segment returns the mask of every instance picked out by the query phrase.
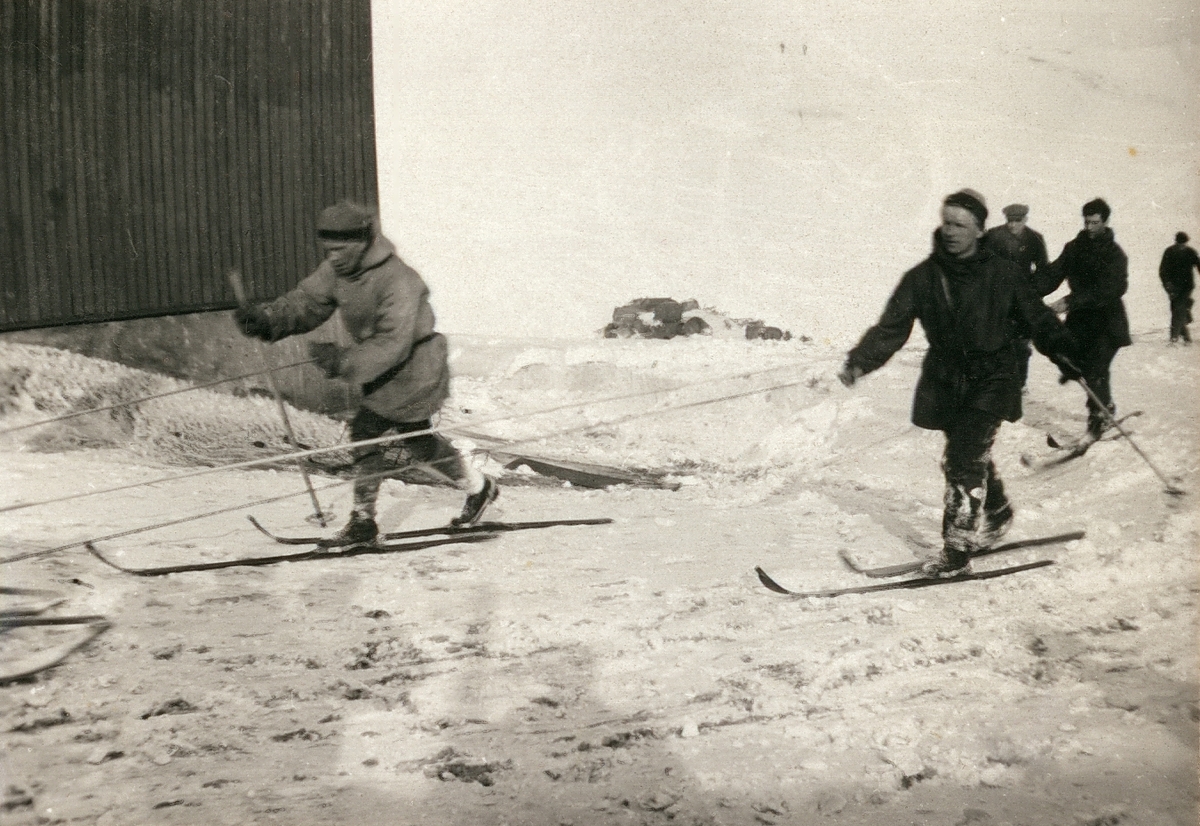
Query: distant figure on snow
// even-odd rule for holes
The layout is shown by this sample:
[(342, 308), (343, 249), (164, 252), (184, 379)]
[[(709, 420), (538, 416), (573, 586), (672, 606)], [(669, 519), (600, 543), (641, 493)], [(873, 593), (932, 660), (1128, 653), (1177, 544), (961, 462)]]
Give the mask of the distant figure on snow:
[(1191, 344), (1191, 339), (1187, 326), (1192, 320), (1191, 309), (1193, 305), (1192, 292), (1194, 288), (1193, 269), (1200, 269), (1200, 258), (1195, 250), (1188, 245), (1189, 237), (1185, 232), (1178, 232), (1175, 237), (1175, 243), (1164, 251), (1159, 268), (1160, 279), (1169, 298), (1171, 315), (1169, 339), (1169, 343), (1174, 344), (1180, 339), (1185, 344)]
[[(349, 428), (352, 442), (431, 429), (431, 420), (450, 393), (446, 338), (434, 331), (434, 314), (429, 303), (429, 290), (419, 275), (396, 255), (392, 243), (376, 231), (373, 212), (359, 205), (343, 201), (322, 211), (316, 233), (326, 258), (292, 291), (268, 303), (243, 305), (233, 313), (243, 334), (271, 342), (318, 328), (338, 310), (355, 344), (344, 348), (331, 343), (309, 343), (310, 355), (328, 376), (362, 386), (363, 401)], [(454, 525), (473, 525), (499, 493), (495, 481), (477, 471), (441, 434), (427, 433), (404, 440), (405, 446), (414, 460), (428, 464), (469, 491), (466, 502)], [(355, 459), (354, 507), (348, 523), (341, 531), (319, 543), (324, 547), (339, 547), (372, 542), (377, 537), (376, 503), (382, 480), (388, 469), (382, 444), (352, 448)]]
[(1074, 239), (1066, 244), (1059, 258), (1046, 267), (1035, 279), (1039, 293), (1044, 296), (1053, 292), (1066, 280), (1071, 293), (1050, 306), (1058, 313), (1066, 312), (1065, 324), (1077, 342), (1079, 359), (1076, 363), (1088, 385), (1106, 408), (1108, 416), (1089, 395), (1087, 401), (1088, 416), (1087, 435), (1088, 440), (1098, 439), (1107, 426), (1107, 418), (1115, 414), (1110, 378), (1110, 366), (1119, 349), (1132, 344), (1128, 320), (1122, 298), (1128, 287), (1128, 259), (1107, 224), (1112, 211), (1104, 200), (1097, 198), (1082, 206), (1084, 227)]
[[(994, 253), (1016, 263), (1021, 272), (1028, 277), (1045, 268), (1048, 262), (1047, 250), (1043, 236), (1026, 225), (1029, 207), (1023, 204), (1010, 204), (1002, 209), (1006, 222), (987, 231), (984, 241)], [(1025, 386), (1028, 374), (1028, 366), (1032, 350), (1027, 329), (1022, 329), (1016, 344), (1021, 385)]]
[(970, 553), (990, 547), (1010, 528), (1014, 513), (990, 454), (1002, 421), (1017, 421), (1022, 414), (1015, 339), (1018, 324), (1029, 330), (1037, 349), (1052, 359), (1069, 379), (1079, 377), (1070, 360), (1074, 353), (1073, 341), (1055, 314), (1043, 303), (1015, 264), (993, 253), (983, 242), (987, 210), (983, 196), (966, 188), (944, 198), (941, 225), (934, 233), (932, 255), (903, 275), (878, 321), (849, 353), (838, 379), (849, 388), (862, 376), (883, 366), (908, 340), (915, 320), (920, 320), (929, 344), (915, 391), (911, 419), (918, 427), (943, 431), (946, 438), (943, 465), (945, 480), (942, 553), (922, 566), (927, 576), (950, 577), (969, 571)]

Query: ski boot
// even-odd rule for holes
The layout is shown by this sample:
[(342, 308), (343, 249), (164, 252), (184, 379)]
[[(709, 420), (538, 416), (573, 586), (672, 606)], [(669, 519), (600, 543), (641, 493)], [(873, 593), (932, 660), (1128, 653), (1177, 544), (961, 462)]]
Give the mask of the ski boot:
[(944, 546), (940, 555), (923, 563), (921, 569), (922, 576), (943, 579), (970, 573), (970, 556), (968, 552)]
[(316, 543), (318, 548), (339, 548), (373, 543), (378, 535), (378, 528), (374, 519), (354, 511), (346, 525), (337, 533), (332, 536), (320, 540)]
[(483, 486), (481, 490), (468, 496), (462, 510), (461, 514), (451, 520), (451, 525), (455, 527), (469, 527), (474, 525), (478, 522), (489, 505), (499, 497), (499, 487), (491, 477), (485, 476)]

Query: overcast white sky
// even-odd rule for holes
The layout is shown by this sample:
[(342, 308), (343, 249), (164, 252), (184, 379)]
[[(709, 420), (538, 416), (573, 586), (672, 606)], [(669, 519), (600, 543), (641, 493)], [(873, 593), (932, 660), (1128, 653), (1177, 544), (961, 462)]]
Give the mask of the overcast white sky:
[(579, 337), (603, 327), (613, 307), (643, 294), (686, 298), (838, 343), (848, 342), (874, 319), (899, 275), (925, 255), (942, 195), (966, 185), (983, 191), (997, 221), (1006, 202), (1030, 203), (1030, 224), (1044, 233), (1053, 256), (1080, 227), (1079, 206), (1100, 194), (1115, 208), (1111, 224), (1131, 258), (1130, 308), (1135, 330), (1164, 326), (1157, 259), (1178, 229), (1200, 237), (1197, 177), (1198, 16), (1188, 1), (1125, 0), (1019, 3), (901, 1), (882, 4), (840, 0), (652, 3), (579, 1), (431, 4), (374, 0), (377, 143), (384, 229), (430, 284), (442, 328), (450, 332)]

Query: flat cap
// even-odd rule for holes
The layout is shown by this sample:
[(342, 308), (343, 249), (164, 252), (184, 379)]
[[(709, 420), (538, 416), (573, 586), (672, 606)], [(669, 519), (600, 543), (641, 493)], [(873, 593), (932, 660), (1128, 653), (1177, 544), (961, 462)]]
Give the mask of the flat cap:
[(317, 223), (317, 233), (319, 238), (325, 240), (370, 240), (373, 235), (373, 224), (374, 216), (371, 210), (361, 205), (344, 200), (324, 209), (321, 213)]
[(1029, 206), (1021, 204), (1011, 204), (1003, 208), (1002, 211), (1008, 220), (1020, 220), (1025, 218), (1029, 212)]

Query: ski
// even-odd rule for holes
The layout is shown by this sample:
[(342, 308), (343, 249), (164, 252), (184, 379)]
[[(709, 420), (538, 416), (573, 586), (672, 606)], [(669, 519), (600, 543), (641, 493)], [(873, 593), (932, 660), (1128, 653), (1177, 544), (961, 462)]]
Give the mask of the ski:
[[(452, 525), (387, 533), (379, 537), (385, 541), (389, 541), (439, 535), (456, 536), (464, 534), (495, 533), (548, 528), (552, 527), (612, 524), (613, 519), (608, 518), (550, 520), (506, 523), (502, 522), (481, 522), (471, 526), (456, 527)], [(253, 516), (246, 517), (256, 529), (277, 543), (288, 545), (313, 545), (320, 541), (322, 537), (289, 537), (276, 535), (269, 531)]]
[(287, 554), (240, 558), (220, 561), (147, 568), (130, 568), (122, 566), (105, 557), (91, 541), (85, 544), (86, 549), (101, 562), (127, 574), (150, 577), (178, 573), (206, 571), (245, 566), (263, 566), (287, 562), (301, 562), (376, 554), (402, 553), (455, 544), (472, 544), (492, 540), (498, 536), (493, 533), (477, 533), (465, 536), (410, 542), (380, 542), (330, 549), (319, 549)]
[(0, 597), (28, 597), (41, 598), (5, 604), (0, 609), (0, 618), (8, 618), (28, 616), (35, 616), (65, 603), (67, 599), (57, 592), (51, 590), (26, 588), (11, 586), (0, 586)]
[[(1057, 450), (1078, 451), (1078, 455), (1082, 455), (1098, 439), (1087, 436), (1077, 439), (1060, 440), (1051, 434), (1047, 434), (1046, 441), (1048, 446)], [(1116, 420), (1116, 424), (1121, 424), (1130, 419), (1142, 415), (1144, 411), (1136, 410)], [(1101, 440), (1106, 432), (1114, 428), (1114, 424), (1109, 422), (1101, 436)], [(1113, 438), (1121, 438), (1119, 434)]]
[(895, 590), (910, 590), (928, 587), (991, 579), (1016, 573), (1048, 566), (1054, 564), (1054, 560), (1040, 560), (1035, 562), (976, 573), (968, 573), (949, 578), (922, 577), (869, 585), (811, 591), (794, 591), (781, 586), (760, 567), (754, 568), (760, 581), (766, 588), (776, 593), (797, 598), (831, 598), (845, 595), (874, 593)]
[[(1069, 542), (1084, 538), (1086, 532), (1082, 530), (1056, 535), (1008, 542), (988, 549), (983, 549), (970, 554), (973, 559), (997, 553)], [(875, 568), (865, 568), (860, 566), (846, 550), (842, 548), (840, 555), (844, 563), (852, 570), (872, 578), (889, 578), (919, 572), (923, 562), (918, 560)]]
[(11, 620), (4, 626), (5, 630), (9, 628), (38, 625), (83, 626), (84, 633), (71, 640), (49, 649), (37, 652), (15, 660), (6, 660), (0, 664), (0, 686), (11, 682), (25, 679), (62, 663), (74, 652), (87, 644), (111, 627), (111, 623), (103, 616), (55, 617), (56, 622), (40, 621), (33, 621), (39, 618), (24, 618), (24, 621)]

